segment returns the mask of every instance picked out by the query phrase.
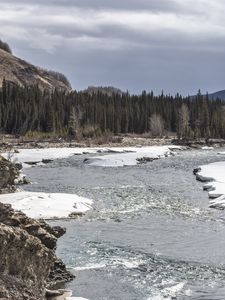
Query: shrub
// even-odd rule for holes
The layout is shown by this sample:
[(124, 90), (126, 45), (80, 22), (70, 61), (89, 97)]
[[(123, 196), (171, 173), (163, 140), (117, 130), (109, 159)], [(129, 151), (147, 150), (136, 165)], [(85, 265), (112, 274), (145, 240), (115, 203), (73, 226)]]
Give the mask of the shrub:
[(7, 52), (12, 54), (12, 52), (8, 44), (0, 40), (0, 49), (1, 49)]

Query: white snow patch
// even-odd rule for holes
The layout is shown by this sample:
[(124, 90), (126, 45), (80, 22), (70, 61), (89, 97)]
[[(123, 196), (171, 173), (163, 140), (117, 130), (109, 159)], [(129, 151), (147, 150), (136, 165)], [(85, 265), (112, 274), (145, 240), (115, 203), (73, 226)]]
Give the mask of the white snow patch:
[(215, 200), (211, 200), (209, 206), (212, 207), (216, 208), (225, 209), (225, 162), (216, 162), (206, 165), (200, 166), (201, 170), (202, 171), (198, 172), (197, 177), (201, 176), (200, 177), (201, 180), (206, 181), (211, 179), (212, 182), (209, 183), (204, 186), (204, 189), (209, 190), (208, 194), (209, 198), (213, 198)]
[(171, 297), (174, 298), (178, 295), (176, 294), (179, 293), (184, 287), (186, 283), (187, 282), (181, 282), (173, 286), (165, 288), (164, 291), (166, 294), (166, 295)]
[(181, 282), (174, 285), (167, 287), (164, 288), (161, 292), (161, 293), (156, 295), (149, 298), (147, 299), (150, 300), (168, 300), (177, 299), (178, 294), (181, 292), (186, 284), (186, 282)]
[(221, 152), (216, 153), (220, 155), (225, 155), (225, 151)]
[[(42, 149), (18, 149), (18, 153), (12, 153), (11, 156), (11, 160), (23, 164), (23, 167), (28, 167), (32, 166), (29, 163), (39, 164), (42, 163), (42, 160), (50, 160), (61, 159), (69, 157), (75, 155), (80, 155), (84, 153), (97, 153), (97, 149), (87, 148), (44, 148)], [(7, 159), (9, 155), (8, 153), (3, 153), (2, 155)]]
[(145, 147), (141, 148), (137, 147), (133, 147), (121, 148), (121, 152), (118, 153), (101, 156), (92, 157), (86, 160), (86, 163), (93, 166), (110, 167), (116, 167), (131, 166), (136, 165), (138, 164), (138, 160), (143, 158), (150, 159), (156, 159), (169, 156), (171, 155), (175, 155), (174, 151), (172, 150), (183, 150), (183, 148), (178, 146), (151, 146), (149, 147)]
[[(102, 148), (98, 147), (94, 148), (54, 148), (32, 149), (17, 149), (17, 153), (10, 153), (11, 160), (22, 164), (24, 168), (30, 167), (33, 165), (42, 165), (44, 160), (50, 160), (61, 159), (69, 157), (74, 155), (89, 154), (106, 153), (110, 153), (109, 155), (101, 156), (96, 156), (98, 157), (88, 159), (87, 162), (92, 165), (113, 167), (118, 166), (133, 165), (137, 164), (137, 159), (145, 157), (148, 158), (158, 158), (167, 156), (171, 155), (175, 155), (174, 150), (183, 150), (183, 147), (170, 145), (172, 146), (163, 146), (137, 147), (118, 147)], [(9, 153), (3, 153), (2, 155), (6, 158), (9, 158)]]
[(29, 192), (23, 191), (21, 192), (16, 192), (16, 193), (0, 195), (0, 202), (5, 203), (11, 204), (14, 209), (19, 210), (23, 212), (28, 216), (32, 218), (40, 219), (41, 218), (45, 219), (68, 218), (70, 214), (75, 214), (79, 215), (84, 213), (91, 209), (92, 200), (72, 194), (55, 193)]
[(214, 148), (215, 147), (204, 146), (200, 149), (205, 150), (213, 150)]

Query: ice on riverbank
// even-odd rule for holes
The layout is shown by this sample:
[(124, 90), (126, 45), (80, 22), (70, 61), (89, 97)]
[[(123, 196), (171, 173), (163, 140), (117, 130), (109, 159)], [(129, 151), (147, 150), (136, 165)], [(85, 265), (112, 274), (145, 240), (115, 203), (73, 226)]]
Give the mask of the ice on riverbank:
[(87, 298), (79, 297), (73, 297), (72, 294), (72, 290), (66, 290), (61, 292), (63, 293), (59, 296), (56, 296), (50, 299), (54, 300), (88, 300)]
[(210, 181), (210, 182), (204, 185), (204, 189), (208, 191), (209, 197), (213, 199), (214, 200), (210, 200), (210, 202), (209, 206), (212, 207), (221, 209), (225, 209), (225, 162), (215, 162), (217, 163), (213, 163), (206, 165), (204, 165), (200, 167), (200, 171), (196, 174), (197, 179), (204, 182)]
[(97, 153), (96, 149), (88, 148), (44, 148), (42, 149), (18, 149), (16, 153), (13, 152), (9, 153), (4, 153), (2, 154), (7, 160), (10, 155), (11, 161), (12, 160), (18, 163), (22, 163), (24, 168), (25, 167), (30, 167), (30, 166), (43, 163), (43, 161), (49, 161), (57, 159), (61, 159), (69, 157), (75, 155), (80, 155), (84, 153)]
[(51, 193), (31, 192), (22, 191), (20, 192), (9, 194), (0, 195), (0, 202), (5, 203), (11, 204), (14, 209), (19, 210), (23, 212), (28, 216), (32, 218), (41, 219), (39, 218), (45, 219), (68, 218), (68, 217), (77, 215), (81, 215), (91, 209), (92, 200), (72, 194), (55, 193)]
[(206, 146), (204, 146), (200, 149), (205, 150), (214, 150), (214, 147)]
[(145, 161), (148, 161), (157, 159), (170, 156), (175, 154), (174, 150), (181, 150), (184, 148), (177, 146), (152, 146), (150, 147), (145, 147), (141, 148), (135, 147), (130, 147), (120, 150), (124, 150), (123, 152), (115, 153), (107, 155), (101, 156), (92, 157), (85, 160), (85, 164), (86, 163), (93, 166), (110, 167), (115, 167), (132, 166)]
[(23, 167), (30, 167), (34, 165), (39, 165), (44, 163), (42, 162), (49, 162), (56, 159), (61, 159), (69, 157), (75, 155), (104, 153), (108, 155), (99, 156), (92, 158), (86, 160), (86, 162), (92, 165), (101, 166), (108, 166), (112, 167), (117, 166), (134, 165), (138, 163), (137, 159), (148, 158), (156, 159), (158, 158), (168, 156), (174, 154), (173, 150), (182, 150), (183, 148), (179, 146), (174, 146), (161, 146), (139, 147), (128, 147), (92, 148), (55, 148), (33, 149), (18, 149), (15, 154), (14, 152), (1, 154), (6, 158), (10, 157), (14, 162), (22, 163)]

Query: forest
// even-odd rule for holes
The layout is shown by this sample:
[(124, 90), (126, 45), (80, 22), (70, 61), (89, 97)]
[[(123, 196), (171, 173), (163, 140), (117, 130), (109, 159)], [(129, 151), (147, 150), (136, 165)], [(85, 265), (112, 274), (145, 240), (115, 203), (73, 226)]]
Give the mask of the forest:
[(180, 138), (225, 138), (225, 103), (219, 99), (214, 100), (210, 100), (207, 95), (203, 96), (199, 90), (197, 97), (183, 97), (178, 94), (174, 96), (162, 94), (157, 96), (152, 92), (148, 93), (144, 91), (139, 96), (121, 92), (109, 94), (100, 91), (102, 90), (91, 93), (83, 91), (75, 91), (67, 93), (58, 90), (50, 91), (44, 91), (35, 86), (22, 88), (3, 79), (2, 88), (0, 91), (0, 127), (3, 134), (29, 135), (41, 133), (47, 133), (53, 136), (67, 136), (75, 139), (86, 138), (91, 138), (109, 134), (115, 135), (131, 133), (138, 134), (148, 133), (150, 137), (159, 137), (172, 134)]

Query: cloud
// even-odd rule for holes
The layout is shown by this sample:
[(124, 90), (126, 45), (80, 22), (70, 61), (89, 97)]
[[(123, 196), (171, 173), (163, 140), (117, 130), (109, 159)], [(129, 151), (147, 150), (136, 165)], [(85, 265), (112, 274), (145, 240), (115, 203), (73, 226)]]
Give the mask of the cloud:
[[(44, 63), (49, 67), (57, 69), (71, 75), (73, 70), (77, 78), (83, 74), (83, 81), (71, 78), (75, 87), (84, 87), (89, 84), (118, 83), (122, 88), (138, 91), (149, 81), (145, 78), (151, 79), (153, 89), (159, 90), (165, 86), (172, 92), (179, 90), (184, 93), (192, 90), (196, 83), (190, 76), (193, 70), (193, 78), (199, 73), (198, 84), (211, 89), (217, 85), (210, 82), (210, 76), (206, 73), (208, 61), (202, 61), (200, 57), (205, 57), (217, 66), (220, 58), (220, 65), (225, 67), (223, 56), (225, 51), (225, 26), (224, 22), (225, 4), (223, 0), (214, 1), (210, 0), (125, 0), (121, 1), (115, 0), (53, 0), (43, 1), (23, 0), (19, 2), (14, 0), (0, 1), (0, 35), (11, 44), (15, 52), (39, 65)], [(181, 83), (178, 74), (182, 73), (182, 67), (191, 70)], [(223, 82), (214, 71), (219, 86)], [(200, 68), (202, 72), (201, 79), (199, 72), (195, 72), (195, 68)], [(169, 79), (170, 87), (163, 78)], [(94, 75), (93, 80), (88, 74)]]

